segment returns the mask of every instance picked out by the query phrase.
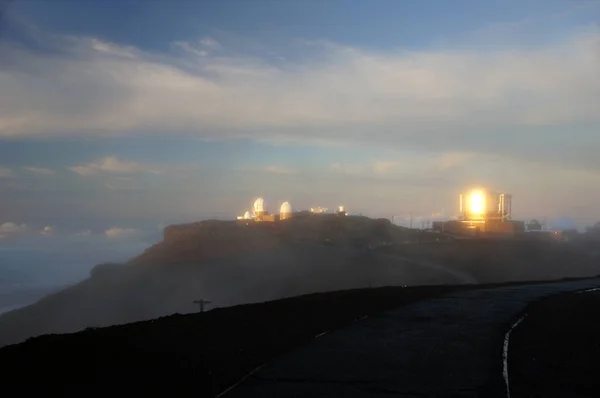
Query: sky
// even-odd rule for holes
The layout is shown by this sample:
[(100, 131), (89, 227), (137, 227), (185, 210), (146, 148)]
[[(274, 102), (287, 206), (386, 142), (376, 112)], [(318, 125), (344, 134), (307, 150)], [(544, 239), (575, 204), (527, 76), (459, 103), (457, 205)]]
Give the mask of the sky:
[(72, 1), (0, 0), (0, 235), (4, 237), (46, 233), (110, 238), (138, 236), (136, 231), (159, 231), (164, 225), (213, 218), (231, 219), (249, 209), (255, 197), (264, 196), (267, 209), (277, 211), (280, 203), (289, 200), (294, 208), (346, 206), (350, 211), (378, 217), (429, 216), (442, 210), (449, 216), (458, 212), (458, 193), (475, 185), (513, 194), (514, 217), (570, 220), (581, 227), (600, 220), (600, 8), (600, 1), (590, 0), (430, 0), (212, 1), (98, 0)]

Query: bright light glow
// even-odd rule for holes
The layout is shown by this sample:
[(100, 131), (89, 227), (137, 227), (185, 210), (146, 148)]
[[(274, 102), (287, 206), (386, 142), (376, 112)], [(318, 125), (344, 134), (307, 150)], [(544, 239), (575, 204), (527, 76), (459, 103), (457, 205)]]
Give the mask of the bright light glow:
[(470, 195), (469, 207), (469, 211), (474, 214), (480, 215), (484, 213), (485, 205), (485, 200), (484, 193), (480, 191), (473, 191)]

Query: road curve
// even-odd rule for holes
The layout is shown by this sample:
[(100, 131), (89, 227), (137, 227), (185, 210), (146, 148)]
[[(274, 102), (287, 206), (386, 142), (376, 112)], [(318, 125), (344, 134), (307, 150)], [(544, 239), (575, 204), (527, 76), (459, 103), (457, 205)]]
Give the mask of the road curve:
[(388, 254), (380, 254), (380, 256), (394, 259), (402, 261), (408, 264), (430, 269), (446, 274), (455, 278), (459, 284), (478, 284), (477, 280), (471, 275), (457, 270), (451, 269), (442, 265), (426, 261), (412, 259), (407, 257), (403, 257), (398, 255)]
[[(457, 284), (477, 284), (478, 282), (472, 275), (435, 263), (428, 261), (415, 259), (395, 254), (382, 253), (375, 250), (372, 254), (382, 258), (393, 259), (391, 260), (401, 261), (403, 266), (410, 266), (432, 270), (453, 277), (456, 281)], [(345, 246), (334, 246), (338, 250), (349, 252), (356, 254), (364, 254), (366, 250)], [(303, 246), (322, 247), (329, 248), (329, 246), (323, 244), (303, 242)]]
[(245, 378), (243, 382), (224, 394), (224, 398), (253, 397), (342, 397), (346, 398), (387, 397), (391, 394), (403, 397), (506, 397), (507, 393), (503, 373), (503, 342), (506, 333), (531, 302), (559, 293), (592, 288), (600, 286), (600, 278), (585, 280), (516, 286), (460, 292), (421, 302), (366, 318), (347, 327), (327, 334), (269, 363)]

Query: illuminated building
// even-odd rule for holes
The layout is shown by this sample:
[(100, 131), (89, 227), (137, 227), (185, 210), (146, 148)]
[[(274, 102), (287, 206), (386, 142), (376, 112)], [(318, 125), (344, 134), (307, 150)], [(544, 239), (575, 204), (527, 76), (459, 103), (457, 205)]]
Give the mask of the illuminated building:
[(511, 219), (512, 205), (512, 197), (510, 194), (498, 193), (479, 188), (472, 190), (465, 194), (460, 194), (460, 219), (466, 221), (486, 221), (491, 220), (506, 221)]
[(512, 197), (510, 194), (500, 193), (480, 188), (474, 188), (460, 195), (459, 216), (457, 221), (439, 222), (435, 223), (434, 229), (449, 233), (470, 234), (486, 233), (487, 234), (512, 234), (524, 232), (525, 228), (524, 222), (512, 220)]
[(261, 222), (265, 214), (264, 202), (264, 198), (258, 197), (255, 201), (253, 205), (253, 209), (254, 219)]
[(282, 203), (281, 207), (280, 208), (280, 220), (283, 220), (288, 219), (292, 217), (292, 208), (290, 203), (286, 201), (287, 202)]
[(335, 214), (341, 216), (346, 216), (347, 214), (347, 213), (344, 206), (338, 206), (338, 208)]

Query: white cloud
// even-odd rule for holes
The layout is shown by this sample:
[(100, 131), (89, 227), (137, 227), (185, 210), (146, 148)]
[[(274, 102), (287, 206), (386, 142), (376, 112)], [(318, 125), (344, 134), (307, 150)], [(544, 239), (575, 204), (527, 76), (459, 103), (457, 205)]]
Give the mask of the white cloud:
[(276, 174), (286, 175), (295, 174), (296, 172), (295, 170), (288, 168), (275, 165), (271, 165), (264, 167), (262, 170), (267, 173)]
[(0, 167), (0, 178), (9, 178), (14, 177), (14, 173), (11, 169), (4, 167)]
[(136, 229), (127, 228), (123, 228), (113, 227), (114, 228), (110, 228), (105, 231), (105, 235), (110, 238), (125, 238), (138, 237), (141, 235), (141, 231)]
[(51, 169), (38, 167), (30, 166), (28, 167), (23, 167), (23, 169), (30, 172), (35, 174), (46, 175), (53, 175), (57, 172), (56, 171)]
[[(135, 131), (161, 133), (193, 132), (203, 139), (248, 138), (273, 141), (355, 143), (404, 148), (500, 153), (510, 156), (558, 156), (560, 161), (600, 168), (600, 163), (594, 149), (600, 145), (598, 104), (600, 100), (600, 65), (598, 55), (600, 36), (597, 31), (580, 31), (536, 49), (510, 48), (428, 50), (379, 52), (328, 43), (305, 43), (304, 51), (320, 50), (319, 56), (309, 56), (295, 63), (272, 62), (256, 57), (210, 52), (221, 45), (211, 38), (173, 44), (186, 51), (179, 55), (157, 54), (92, 38), (59, 38), (52, 41), (73, 56), (62, 58), (0, 42), (0, 52), (11, 66), (0, 70), (0, 90), (5, 93), (0, 114), (0, 136), (107, 134)], [(72, 167), (76, 173), (86, 175), (102, 170), (101, 163)]]
[(206, 37), (194, 42), (184, 41), (177, 41), (173, 43), (175, 47), (182, 50), (190, 55), (201, 57), (207, 57), (212, 51), (222, 48), (219, 42), (213, 38), (209, 37)]
[(69, 170), (83, 176), (88, 176), (100, 173), (131, 174), (139, 173), (162, 174), (165, 172), (152, 166), (131, 161), (121, 160), (114, 156), (110, 156), (101, 159), (95, 162), (69, 167)]
[(3, 239), (16, 236), (21, 235), (26, 233), (28, 229), (26, 224), (19, 225), (12, 222), (6, 222), (0, 225), (0, 239)]
[(378, 161), (373, 164), (372, 169), (376, 174), (386, 174), (390, 172), (391, 170), (395, 169), (401, 165), (401, 162), (395, 161)]
[(46, 235), (44, 236), (50, 235), (54, 233), (54, 228), (51, 226), (45, 226), (40, 232), (41, 235)]
[(197, 55), (198, 56), (203, 57), (208, 55), (208, 51), (194, 47), (193, 45), (188, 42), (182, 41), (178, 41), (173, 43), (173, 45), (191, 54)]
[(220, 43), (216, 40), (213, 38), (209, 37), (205, 37), (200, 40), (200, 44), (208, 48), (218, 48), (220, 47)]

